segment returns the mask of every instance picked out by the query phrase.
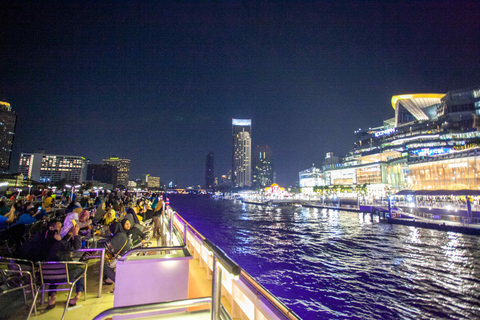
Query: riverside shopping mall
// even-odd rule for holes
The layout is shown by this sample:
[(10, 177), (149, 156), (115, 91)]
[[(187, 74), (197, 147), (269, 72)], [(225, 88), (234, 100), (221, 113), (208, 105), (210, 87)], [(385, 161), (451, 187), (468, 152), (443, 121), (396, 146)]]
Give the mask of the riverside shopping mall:
[(299, 173), (300, 186), (304, 194), (316, 194), (349, 193), (356, 196), (362, 194), (371, 197), (383, 197), (404, 190), (480, 190), (480, 85), (474, 87), (450, 91), (445, 94), (413, 94), (394, 96), (391, 101), (395, 116), (384, 121), (381, 127), (355, 130), (354, 148), (344, 157), (340, 159), (328, 154), (322, 168), (311, 167)]

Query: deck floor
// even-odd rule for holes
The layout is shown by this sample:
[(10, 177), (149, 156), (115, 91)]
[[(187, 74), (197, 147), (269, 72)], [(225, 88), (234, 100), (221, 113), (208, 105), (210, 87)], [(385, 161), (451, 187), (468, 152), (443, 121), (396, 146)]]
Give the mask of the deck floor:
[[(101, 312), (105, 310), (113, 307), (114, 295), (112, 292), (113, 285), (107, 286), (103, 286), (102, 296), (97, 299), (100, 264), (99, 260), (90, 260), (87, 275), (87, 299), (81, 298), (75, 307), (68, 308), (65, 315), (65, 319), (92, 319)], [(28, 313), (31, 302), (31, 294), (28, 300), (28, 306), (24, 306), (23, 296), (20, 290), (0, 297), (0, 306), (1, 312), (0, 319), (6, 319), (10, 320), (25, 319)], [(212, 281), (207, 279), (207, 274), (205, 269), (201, 268), (197, 259), (192, 259), (189, 263), (189, 298), (195, 298), (211, 296)], [(47, 301), (41, 306), (37, 297), (37, 315), (32, 314), (30, 318), (34, 320), (55, 319), (61, 319), (67, 297), (68, 292), (64, 291), (57, 292), (56, 308), (46, 311)], [(210, 306), (202, 306), (189, 308), (189, 312), (185, 312), (153, 317), (157, 319), (210, 319)], [(231, 307), (227, 300), (222, 297), (222, 302), (227, 311), (231, 312)], [(144, 319), (153, 319), (151, 316)]]

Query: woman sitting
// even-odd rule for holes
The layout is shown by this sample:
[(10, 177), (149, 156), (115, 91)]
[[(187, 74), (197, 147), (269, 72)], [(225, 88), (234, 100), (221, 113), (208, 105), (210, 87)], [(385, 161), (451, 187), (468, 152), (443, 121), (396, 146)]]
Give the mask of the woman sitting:
[[(109, 227), (112, 234), (112, 237), (107, 246), (109, 246), (114, 259), (122, 255), (126, 252), (131, 248), (131, 244), (127, 235), (121, 224), (117, 222), (113, 222)], [(115, 282), (115, 267), (108, 263), (106, 263), (104, 267), (104, 280), (103, 284), (107, 285), (111, 284)]]
[(132, 245), (135, 246), (141, 243), (145, 243), (145, 241), (146, 235), (137, 228), (131, 224), (130, 220), (126, 218), (121, 221), (122, 226), (126, 233), (129, 238), (131, 235)]

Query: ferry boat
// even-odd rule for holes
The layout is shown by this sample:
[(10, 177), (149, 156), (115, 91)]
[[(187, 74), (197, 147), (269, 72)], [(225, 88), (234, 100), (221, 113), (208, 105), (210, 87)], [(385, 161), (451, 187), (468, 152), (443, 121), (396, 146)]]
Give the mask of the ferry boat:
[[(42, 305), (36, 303), (36, 311), (28, 315), (32, 305), (31, 295), (28, 291), (9, 304), (11, 308), (16, 308), (16, 313), (8, 319), (62, 319), (62, 313), (65, 319), (130, 319), (134, 318), (151, 319), (236, 319), (244, 320), (287, 319), (301, 319), (280, 300), (259, 283), (218, 247), (202, 235), (170, 207), (166, 207), (162, 216), (161, 223), (162, 236), (156, 240), (156, 246), (130, 250), (117, 261), (115, 290), (111, 294), (112, 286), (102, 286), (104, 253), (104, 248), (92, 248), (87, 250), (99, 252), (88, 261), (87, 283), (85, 299), (81, 298), (75, 307), (64, 309), (67, 299), (67, 294), (57, 292), (57, 306), (53, 309), (45, 312), (46, 302)], [(3, 295), (0, 299), (4, 299), (9, 295)]]

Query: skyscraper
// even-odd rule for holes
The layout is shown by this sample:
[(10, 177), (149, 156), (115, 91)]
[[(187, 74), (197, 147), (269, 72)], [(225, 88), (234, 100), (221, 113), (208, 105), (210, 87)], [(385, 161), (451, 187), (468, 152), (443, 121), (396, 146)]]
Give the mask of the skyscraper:
[(103, 163), (112, 165), (118, 168), (117, 178), (117, 182), (116, 185), (122, 185), (126, 188), (128, 186), (130, 163), (131, 160), (127, 159), (124, 159), (116, 157), (109, 157), (111, 158), (101, 160)]
[(0, 173), (7, 173), (10, 167), (11, 153), (13, 144), (15, 128), (16, 124), (17, 116), (15, 112), (11, 111), (11, 107), (9, 103), (0, 101)]
[(252, 185), (256, 188), (262, 188), (267, 187), (274, 183), (273, 160), (273, 153), (271, 148), (267, 146), (257, 146), (253, 153), (253, 166), (254, 164), (252, 179)]
[(251, 186), (251, 166), (252, 168), (251, 159), (251, 119), (232, 119), (232, 133), (233, 141), (232, 164), (232, 185), (235, 187)]
[(215, 153), (211, 152), (207, 155), (206, 159), (205, 170), (205, 189), (213, 189), (215, 185), (214, 168), (214, 154)]

